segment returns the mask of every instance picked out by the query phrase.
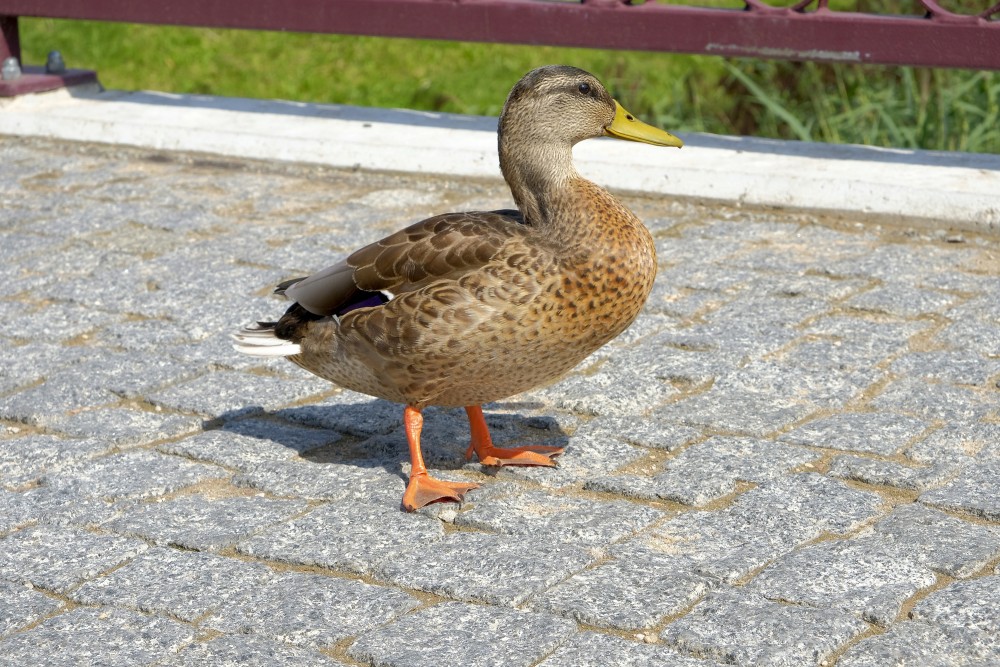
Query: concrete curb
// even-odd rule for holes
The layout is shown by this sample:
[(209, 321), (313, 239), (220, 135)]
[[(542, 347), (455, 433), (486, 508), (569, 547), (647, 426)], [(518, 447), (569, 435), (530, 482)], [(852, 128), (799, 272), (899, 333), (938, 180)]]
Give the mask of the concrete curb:
[[(310, 163), (339, 167), (499, 178), (495, 144), (495, 119), (451, 114), (148, 92), (104, 91), (92, 86), (0, 101), (0, 134), (119, 144), (163, 150), (204, 152), (236, 157)], [(581, 173), (613, 189), (757, 206), (820, 211), (844, 215), (899, 219), (917, 225), (991, 233), (1000, 232), (1000, 156), (829, 145), (698, 134), (682, 134), (687, 146), (680, 152), (609, 140), (585, 142), (575, 149)]]

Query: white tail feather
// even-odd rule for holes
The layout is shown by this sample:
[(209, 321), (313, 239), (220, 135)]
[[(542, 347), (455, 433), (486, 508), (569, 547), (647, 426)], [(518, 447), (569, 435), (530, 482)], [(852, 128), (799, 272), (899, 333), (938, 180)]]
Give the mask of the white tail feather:
[(233, 347), (238, 351), (252, 356), (271, 357), (283, 357), (301, 354), (301, 346), (296, 343), (276, 337), (272, 328), (261, 328), (255, 324), (243, 328), (237, 333), (232, 336), (235, 341)]

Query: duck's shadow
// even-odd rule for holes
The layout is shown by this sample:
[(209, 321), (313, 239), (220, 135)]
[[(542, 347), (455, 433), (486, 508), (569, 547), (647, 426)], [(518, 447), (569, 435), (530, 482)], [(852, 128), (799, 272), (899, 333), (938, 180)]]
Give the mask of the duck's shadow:
[[(243, 412), (224, 413), (211, 422), (222, 430), (273, 442), (294, 451), (303, 461), (319, 464), (341, 464), (367, 468), (382, 468), (405, 479), (403, 463), (409, 461), (408, 446), (403, 425), (403, 409), (400, 405), (369, 397), (338, 395), (321, 403), (247, 415)], [(566, 447), (569, 437), (554, 417), (538, 414), (541, 403), (503, 402), (484, 405), (483, 410), (494, 444), (500, 447), (535, 445)], [(442, 470), (457, 470), (471, 465), (491, 475), (497, 470), (480, 466), (474, 456), (468, 461), (465, 454), (470, 441), (469, 421), (464, 410), (430, 407), (423, 411), (424, 423), (421, 439), (421, 449), (428, 468)]]

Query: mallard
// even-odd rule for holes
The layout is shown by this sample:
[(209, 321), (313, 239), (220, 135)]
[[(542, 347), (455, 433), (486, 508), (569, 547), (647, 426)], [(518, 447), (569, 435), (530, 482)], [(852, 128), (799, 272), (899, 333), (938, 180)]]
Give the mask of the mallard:
[(638, 120), (620, 105), (593, 74), (571, 66), (547, 66), (530, 71), (510, 90), (498, 123), (499, 163), (518, 209), (441, 214), (419, 222), (365, 247), (317, 274), (280, 283), (274, 292), (295, 301), (279, 320), (247, 326), (235, 334), (237, 350), (258, 356), (281, 356), (335, 385), (404, 405), (403, 417), (412, 466), (402, 504), (408, 512), (437, 501), (459, 501), (475, 484), (442, 481), (429, 476), (421, 452), (422, 411), (426, 406), (465, 407), (472, 434), (467, 459), (475, 452), (483, 465), (553, 466), (562, 448), (538, 446), (495, 448), (480, 405), (552, 383), (629, 326), (638, 315), (653, 286), (657, 266), (653, 238), (640, 220), (610, 193), (579, 175), (572, 162), (572, 146), (585, 139), (608, 136), (660, 146), (682, 147), (679, 138)]

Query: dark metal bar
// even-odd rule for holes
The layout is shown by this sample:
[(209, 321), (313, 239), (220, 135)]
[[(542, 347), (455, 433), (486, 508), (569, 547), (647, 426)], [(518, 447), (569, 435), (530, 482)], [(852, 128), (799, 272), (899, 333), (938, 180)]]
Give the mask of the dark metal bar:
[(20, 61), (21, 55), (18, 26), (18, 17), (15, 15), (8, 15), (0, 14), (0, 62), (9, 57), (15, 57)]
[(749, 0), (744, 10), (667, 5), (651, 2), (633, 6), (625, 0), (587, 0), (581, 3), (520, 0), (174, 0), (168, 3), (127, 0), (0, 0), (0, 14), (193, 26), (368, 35), (695, 53), (779, 59), (992, 69), (1000, 69), (1000, 21), (994, 20), (995, 7), (977, 16), (955, 15), (926, 0), (927, 16), (892, 16), (830, 11), (821, 0), (815, 10), (805, 12), (806, 2), (789, 8), (772, 7), (757, 0)]

